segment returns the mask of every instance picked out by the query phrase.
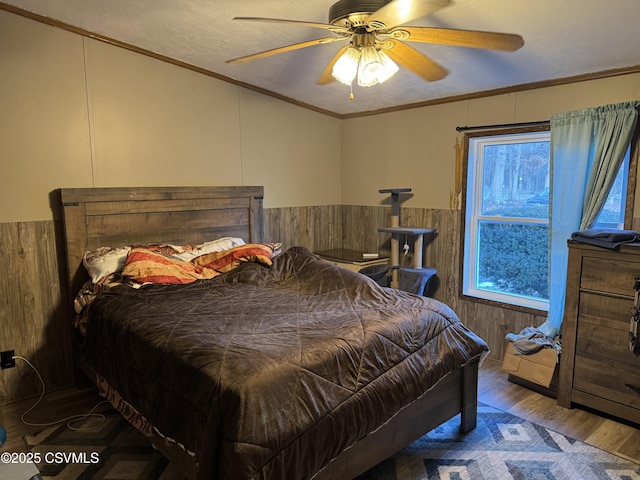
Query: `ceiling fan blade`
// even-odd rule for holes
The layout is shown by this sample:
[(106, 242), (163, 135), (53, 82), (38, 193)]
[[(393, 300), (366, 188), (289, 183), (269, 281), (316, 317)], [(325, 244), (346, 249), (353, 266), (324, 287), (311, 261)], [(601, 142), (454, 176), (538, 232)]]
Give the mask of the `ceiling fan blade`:
[(294, 20), (273, 18), (259, 17), (234, 17), (234, 20), (252, 21), (274, 23), (288, 24), (293, 25), (309, 27), (323, 29), (332, 31), (338, 33), (349, 33), (349, 29), (329, 24)]
[(395, 32), (401, 34), (406, 31), (409, 35), (408, 38), (402, 38), (406, 41), (410, 41), (477, 48), (508, 51), (516, 51), (524, 45), (524, 39), (519, 35), (502, 33), (479, 31), (424, 27), (401, 27), (389, 32), (392, 37)]
[(340, 49), (337, 53), (327, 65), (318, 79), (317, 82), (318, 85), (326, 85), (331, 83), (335, 81), (335, 79), (332, 74), (333, 70), (333, 67), (337, 61), (342, 55), (350, 46), (348, 45)]
[[(376, 11), (367, 18), (367, 24), (375, 30), (384, 29), (390, 29), (394, 27), (433, 13), (450, 4), (450, 0), (392, 0), (386, 5)], [(376, 24), (383, 24), (385, 28), (378, 28)]]
[(398, 64), (410, 70), (414, 73), (426, 80), (431, 82), (439, 80), (447, 76), (449, 72), (445, 68), (408, 45), (396, 40), (388, 40), (387, 42), (393, 45), (391, 48), (383, 50), (387, 55)]
[(241, 63), (262, 58), (278, 54), (296, 50), (308, 47), (347, 39), (347, 37), (330, 37), (328, 38), (323, 38), (297, 43), (261, 52), (240, 57), (226, 61), (226, 63), (234, 64)]

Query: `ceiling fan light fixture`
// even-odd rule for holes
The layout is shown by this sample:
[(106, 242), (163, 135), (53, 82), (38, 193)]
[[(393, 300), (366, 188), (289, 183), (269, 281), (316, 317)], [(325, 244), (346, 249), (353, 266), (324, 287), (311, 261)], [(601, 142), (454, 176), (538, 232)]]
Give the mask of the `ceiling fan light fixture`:
[(358, 84), (361, 86), (371, 86), (378, 83), (377, 77), (383, 67), (376, 49), (372, 46), (364, 46), (361, 51), (361, 56), (358, 71)]
[(383, 51), (379, 51), (378, 54), (381, 60), (382, 68), (378, 77), (378, 82), (382, 83), (387, 80), (392, 76), (399, 71), (399, 68), (395, 62)]
[(383, 52), (378, 50), (372, 46), (366, 46), (362, 48), (360, 62), (358, 72), (358, 84), (361, 86), (372, 86), (385, 81), (398, 71), (397, 65)]
[(360, 52), (355, 48), (350, 46), (336, 62), (333, 67), (332, 74), (333, 77), (340, 82), (346, 85), (351, 85), (357, 74), (358, 70), (358, 65), (360, 58)]

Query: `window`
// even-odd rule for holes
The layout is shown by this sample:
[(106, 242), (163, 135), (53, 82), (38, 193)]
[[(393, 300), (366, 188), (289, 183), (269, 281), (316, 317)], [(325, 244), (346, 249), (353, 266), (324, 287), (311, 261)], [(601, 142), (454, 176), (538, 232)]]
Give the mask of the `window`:
[(598, 217), (592, 226), (594, 228), (613, 228), (624, 229), (625, 211), (627, 197), (627, 183), (630, 160), (630, 149), (628, 149), (623, 162), (619, 170), (614, 183), (606, 201)]
[(548, 310), (548, 258), (549, 242), (548, 238), (550, 186), (549, 164), (550, 150), (550, 135), (549, 130), (499, 135), (468, 137), (468, 158), (463, 283), (463, 294), (488, 300), (543, 310)]
[[(498, 134), (468, 134), (465, 139), (468, 156), (466, 193), (462, 293), (466, 296), (539, 310), (549, 310), (549, 264), (548, 259), (549, 241), (550, 175), (550, 134), (548, 130), (519, 132), (512, 130)], [(608, 198), (592, 228), (624, 228), (628, 194), (627, 181), (630, 170), (631, 156), (628, 150)]]

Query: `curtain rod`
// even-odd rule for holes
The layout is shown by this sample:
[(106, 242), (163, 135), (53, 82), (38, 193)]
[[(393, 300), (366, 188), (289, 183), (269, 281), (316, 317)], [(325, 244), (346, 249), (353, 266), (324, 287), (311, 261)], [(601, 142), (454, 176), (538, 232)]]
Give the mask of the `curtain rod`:
[(475, 126), (460, 126), (456, 127), (456, 131), (460, 132), (465, 131), (471, 130), (494, 129), (498, 128), (517, 127), (526, 126), (545, 125), (550, 123), (549, 119), (544, 121), (524, 122), (520, 123), (504, 124), (491, 125)]

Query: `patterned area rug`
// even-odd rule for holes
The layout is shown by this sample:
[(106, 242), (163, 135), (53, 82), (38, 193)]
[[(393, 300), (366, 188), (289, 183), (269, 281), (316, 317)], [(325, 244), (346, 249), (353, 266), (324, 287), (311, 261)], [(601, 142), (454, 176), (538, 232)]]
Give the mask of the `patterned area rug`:
[[(479, 405), (477, 429), (466, 435), (459, 435), (459, 416), (452, 419), (361, 476), (357, 480), (546, 480), (640, 480), (640, 465), (628, 461), (497, 409)], [(32, 453), (67, 452), (76, 454), (75, 463), (42, 463), (38, 465), (43, 479), (52, 478), (59, 480), (181, 480), (181, 474), (173, 470), (162, 456), (150, 447), (145, 438), (114, 413), (106, 415), (106, 420), (97, 430), (77, 432), (62, 426), (46, 430), (34, 437), (24, 437)], [(83, 460), (83, 451), (87, 462), (77, 462)]]
[(527, 480), (640, 480), (640, 465), (634, 463), (494, 408), (479, 405), (477, 428), (464, 436), (459, 434), (459, 417), (454, 418), (416, 441), (393, 457), (383, 462), (358, 478), (360, 480)]
[(42, 461), (36, 462), (42, 479), (54, 478), (60, 480), (176, 480), (185, 478), (170, 467), (167, 460), (153, 448), (143, 435), (130, 425), (115, 410), (104, 414), (106, 420), (88, 419), (84, 425), (74, 425), (79, 428), (95, 426), (89, 430), (74, 431), (65, 425), (49, 428), (34, 436), (24, 436), (25, 442), (34, 455), (39, 455)]

